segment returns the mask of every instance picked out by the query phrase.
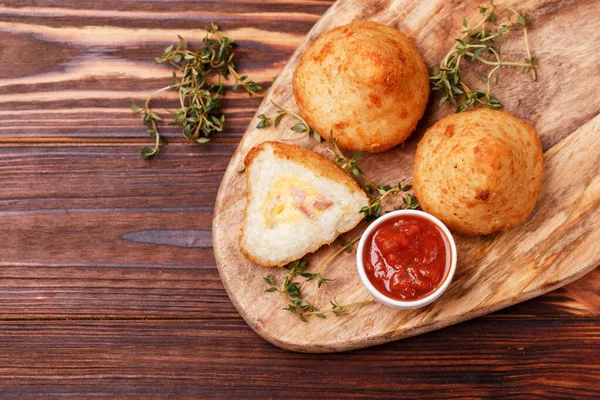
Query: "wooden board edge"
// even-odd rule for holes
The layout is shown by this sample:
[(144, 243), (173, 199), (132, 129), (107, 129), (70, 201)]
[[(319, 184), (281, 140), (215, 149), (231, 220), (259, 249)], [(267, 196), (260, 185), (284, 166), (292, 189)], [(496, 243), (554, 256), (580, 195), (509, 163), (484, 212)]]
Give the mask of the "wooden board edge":
[[(544, 286), (543, 288), (520, 293), (516, 301), (516, 296), (505, 300), (478, 312), (466, 313), (448, 325), (443, 323), (427, 325), (413, 331), (408, 335), (389, 333), (371, 337), (364, 339), (342, 344), (330, 344), (314, 345), (308, 350), (304, 345), (279, 339), (262, 330), (257, 329), (256, 325), (245, 312), (238, 302), (234, 293), (228, 282), (223, 277), (221, 270), (223, 258), (219, 251), (219, 247), (215, 245), (219, 239), (217, 233), (220, 214), (223, 210), (223, 204), (225, 187), (229, 180), (237, 173), (235, 169), (242, 163), (242, 146), (249, 131), (254, 129), (251, 124), (246, 130), (228, 165), (218, 192), (213, 213), (213, 246), (219, 274), (230, 299), (238, 312), (250, 327), (261, 337), (272, 344), (283, 349), (304, 353), (328, 353), (348, 351), (382, 344), (418, 335), (473, 319), (531, 299), (550, 292), (573, 282), (595, 269), (600, 262), (600, 257), (588, 263), (575, 274), (553, 285)], [(309, 32), (282, 70), (288, 68), (290, 63), (298, 57), (317, 31), (321, 30), (322, 21), (334, 13), (337, 3), (330, 8)], [(561, 145), (578, 131), (575, 131), (547, 150), (545, 154), (558, 152)], [(252, 119), (253, 123), (265, 104), (271, 99), (272, 93), (270, 89), (263, 101), (258, 107)]]

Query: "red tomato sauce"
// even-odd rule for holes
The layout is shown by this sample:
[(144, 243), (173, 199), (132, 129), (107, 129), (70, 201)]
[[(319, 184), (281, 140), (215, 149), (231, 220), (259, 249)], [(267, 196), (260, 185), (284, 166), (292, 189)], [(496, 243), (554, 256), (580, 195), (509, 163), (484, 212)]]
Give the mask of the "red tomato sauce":
[(443, 282), (447, 276), (450, 268), (451, 254), (450, 246), (446, 236), (437, 225), (420, 216), (400, 216), (384, 221), (367, 238), (363, 256), (363, 260), (367, 277), (378, 291), (391, 298), (403, 301), (411, 301), (423, 298), (435, 291)]

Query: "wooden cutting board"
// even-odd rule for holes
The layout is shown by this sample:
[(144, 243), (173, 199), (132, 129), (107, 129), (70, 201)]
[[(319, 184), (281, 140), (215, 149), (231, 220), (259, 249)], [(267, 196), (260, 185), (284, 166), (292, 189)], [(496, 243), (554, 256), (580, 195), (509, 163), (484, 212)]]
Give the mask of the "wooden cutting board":
[[(284, 304), (278, 293), (265, 293), (266, 285), (262, 278), (269, 274), (281, 281), (285, 270), (259, 267), (247, 261), (237, 248), (245, 202), (245, 175), (236, 172), (249, 149), (260, 142), (294, 136), (289, 127), (296, 122), (289, 118), (277, 128), (256, 130), (257, 119), (248, 128), (224, 176), (215, 206), (213, 237), (216, 261), (224, 284), (232, 301), (247, 323), (261, 336), (277, 346), (304, 352), (333, 352), (365, 347), (415, 335), (467, 320), (537, 296), (567, 284), (595, 268), (600, 262), (600, 103), (600, 52), (596, 50), (600, 39), (600, 2), (593, 0), (537, 0), (505, 2), (522, 11), (534, 22), (528, 31), (531, 47), (541, 66), (538, 82), (518, 69), (503, 69), (500, 82), (493, 90), (503, 103), (505, 110), (532, 123), (540, 134), (545, 152), (545, 176), (538, 205), (526, 223), (505, 233), (472, 238), (455, 235), (459, 256), (457, 273), (447, 292), (430, 306), (412, 311), (395, 310), (376, 303), (348, 311), (348, 315), (301, 322), (295, 315), (283, 310)], [(372, 20), (393, 26), (412, 37), (430, 69), (445, 55), (461, 32), (463, 18), (478, 21), (478, 5), (486, 5), (481, 1), (467, 2), (442, 0), (422, 2), (406, 0), (338, 0), (314, 27), (280, 74), (256, 114), (273, 115), (272, 100), (286, 108), (295, 109), (290, 78), (303, 50), (323, 32), (358, 19)], [(384, 153), (365, 156), (359, 166), (378, 183), (408, 182), (412, 180), (413, 155), (418, 141), (426, 129), (453, 109), (448, 106), (438, 109), (439, 94), (433, 93), (427, 111), (417, 130), (405, 145)], [(360, 283), (353, 254), (343, 253), (326, 271), (325, 276), (334, 280), (319, 289), (316, 305), (325, 308), (334, 296), (341, 304), (370, 298)], [(502, 42), (505, 58), (522, 58), (523, 35), (516, 30)], [(340, 248), (338, 241), (306, 258), (313, 271), (325, 257)], [(327, 145), (306, 139), (297, 143), (326, 155)], [(365, 222), (344, 237), (352, 238), (360, 234), (365, 227)]]

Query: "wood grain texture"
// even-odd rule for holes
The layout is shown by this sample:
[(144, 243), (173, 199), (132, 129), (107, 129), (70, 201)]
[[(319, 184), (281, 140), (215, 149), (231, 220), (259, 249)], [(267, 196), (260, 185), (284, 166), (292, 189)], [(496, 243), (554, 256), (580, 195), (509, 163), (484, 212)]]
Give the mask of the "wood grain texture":
[[(222, 286), (210, 245), (210, 219), (219, 184), (238, 142), (261, 101), (241, 95), (226, 96), (225, 105), (230, 124), (225, 132), (206, 146), (190, 145), (174, 127), (162, 130), (169, 140), (159, 159), (149, 163), (138, 158), (140, 148), (151, 141), (137, 117), (127, 107), (130, 101), (141, 102), (148, 93), (169, 83), (169, 70), (156, 65), (152, 59), (182, 31), (200, 31), (206, 22), (215, 21), (241, 44), (238, 61), (241, 70), (269, 85), (307, 33), (334, 1), (140, 1), (6, 0), (0, 6), (0, 235), (3, 245), (0, 255), (0, 390), (2, 399), (79, 398), (295, 398), (301, 393), (304, 398), (457, 398), (502, 396), (519, 398), (598, 397), (599, 269), (565, 288), (477, 319), (414, 338), (359, 351), (324, 356), (291, 353), (272, 346), (253, 332), (240, 318)], [(107, 36), (96, 38), (77, 36), (90, 29)], [(160, 108), (176, 104), (167, 96), (156, 103)], [(113, 30), (126, 36), (116, 41)], [(311, 381), (300, 379), (308, 371)], [(147, 29), (141, 39), (137, 29)]]
[[(600, 139), (600, 105), (578, 100), (576, 94), (597, 91), (600, 80), (600, 55), (594, 51), (595, 40), (600, 38), (597, 21), (592, 17), (600, 12), (600, 3), (594, 1), (564, 2), (555, 7), (533, 2), (518, 4), (535, 22), (530, 30), (531, 45), (545, 62), (538, 82), (532, 82), (519, 71), (503, 71), (503, 81), (513, 85), (495, 88), (495, 92), (504, 102), (506, 110), (531, 122), (540, 135), (545, 149), (545, 177), (538, 205), (526, 223), (505, 233), (475, 238), (456, 236), (459, 259), (455, 278), (443, 297), (430, 306), (414, 311), (396, 310), (377, 304), (363, 307), (345, 318), (315, 319), (308, 324), (281, 310), (284, 306), (279, 296), (266, 293), (263, 278), (272, 271), (254, 265), (243, 257), (238, 248), (241, 214), (245, 206), (245, 178), (235, 170), (251, 147), (265, 140), (276, 140), (290, 136), (287, 124), (279, 129), (256, 129), (253, 124), (247, 130), (226, 172), (216, 204), (213, 230), (216, 260), (225, 285), (237, 309), (254, 330), (272, 343), (291, 350), (311, 352), (341, 351), (364, 347), (419, 334), (485, 314), (531, 298), (565, 285), (592, 270), (600, 263), (600, 184), (598, 143)], [(277, 79), (257, 113), (274, 114), (273, 102), (295, 110), (291, 84), (291, 75), (304, 49), (323, 32), (352, 20), (369, 19), (391, 25), (412, 36), (430, 68), (437, 63), (452, 45), (452, 38), (460, 35), (463, 15), (473, 9), (472, 18), (478, 13), (473, 3), (466, 9), (445, 1), (420, 3), (392, 0), (368, 3), (351, 0), (343, 0), (336, 3), (313, 28)], [(410, 141), (404, 146), (382, 154), (370, 154), (360, 167), (376, 182), (412, 182), (412, 159), (416, 144), (425, 129), (451, 110), (449, 106), (441, 109), (430, 107)], [(333, 297), (343, 305), (371, 298), (357, 276), (354, 255), (339, 256), (326, 273), (334, 282), (327, 285), (317, 298), (316, 306), (325, 310)], [(590, 18), (578, 39), (558, 33), (556, 27)], [(317, 265), (336, 250), (334, 245), (320, 250), (308, 257), (309, 264)], [(504, 54), (512, 54), (521, 38), (514, 35), (503, 46)], [(324, 154), (327, 150), (327, 143), (318, 144), (307, 137), (302, 144)], [(587, 74), (571, 73), (578, 59), (576, 53), (588, 54), (580, 66)], [(345, 234), (346, 240), (359, 236), (365, 225)], [(286, 272), (281, 270), (271, 274), (281, 281)], [(578, 42), (577, 49), (572, 51), (568, 49), (573, 40)], [(556, 76), (561, 76), (562, 88), (556, 86)], [(381, 169), (381, 165), (399, 166)], [(568, 104), (568, 116), (563, 115)], [(434, 95), (431, 103), (438, 104)]]
[[(112, 321), (11, 322), (2, 324), (0, 348), (0, 376), (12, 375), (0, 381), (3, 398), (23, 396), (30, 398), (70, 396), (109, 398), (114, 392), (124, 397), (162, 399), (170, 397), (211, 399), (216, 398), (250, 399), (281, 398), (337, 399), (358, 398), (442, 398), (455, 399), (500, 397), (501, 393), (512, 398), (593, 398), (599, 395), (600, 380), (595, 360), (600, 354), (596, 327), (588, 320), (574, 320), (560, 330), (556, 321), (493, 321), (483, 318), (470, 324), (470, 339), (466, 340), (459, 326), (402, 341), (402, 347), (395, 344), (376, 347), (368, 351), (327, 355), (294, 354), (274, 347), (259, 338), (240, 320), (189, 321)], [(549, 339), (533, 342), (521, 333), (525, 328), (529, 335)], [(34, 367), (29, 357), (32, 352), (36, 354)], [(29, 350), (23, 353), (24, 336)], [(532, 370), (537, 378), (532, 380)]]

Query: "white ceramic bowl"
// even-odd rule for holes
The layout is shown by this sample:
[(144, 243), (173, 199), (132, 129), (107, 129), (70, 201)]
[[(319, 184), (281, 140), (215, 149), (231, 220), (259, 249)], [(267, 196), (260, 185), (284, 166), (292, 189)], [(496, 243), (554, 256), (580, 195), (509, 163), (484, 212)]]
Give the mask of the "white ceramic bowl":
[[(365, 230), (359, 242), (357, 250), (357, 263), (359, 276), (363, 284), (375, 299), (391, 307), (405, 309), (412, 309), (421, 307), (431, 303), (439, 297), (447, 289), (453, 278), (456, 269), (457, 259), (457, 252), (455, 242), (452, 235), (445, 225), (435, 217), (427, 213), (416, 210), (398, 210), (386, 214), (375, 221)], [(366, 274), (363, 261), (363, 252), (367, 239), (374, 230), (385, 221), (397, 217), (407, 215), (419, 216), (430, 221), (440, 228), (444, 235), (447, 237), (450, 248), (450, 269), (444, 281), (434, 292), (423, 298), (412, 301), (404, 301), (391, 298), (377, 290), (370, 281)]]

